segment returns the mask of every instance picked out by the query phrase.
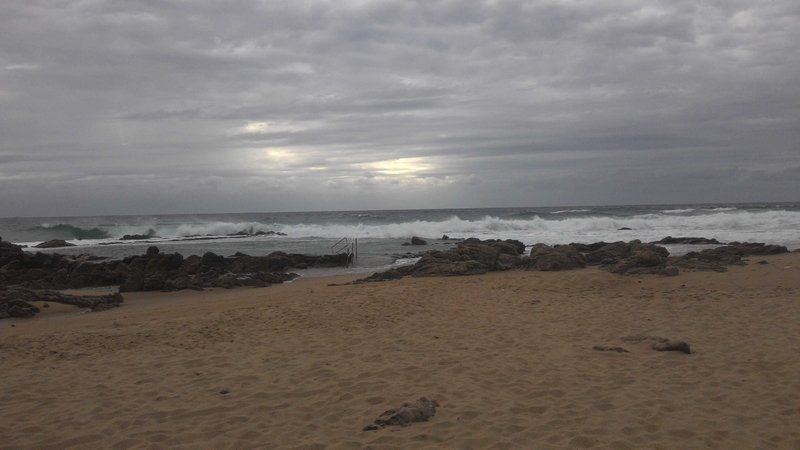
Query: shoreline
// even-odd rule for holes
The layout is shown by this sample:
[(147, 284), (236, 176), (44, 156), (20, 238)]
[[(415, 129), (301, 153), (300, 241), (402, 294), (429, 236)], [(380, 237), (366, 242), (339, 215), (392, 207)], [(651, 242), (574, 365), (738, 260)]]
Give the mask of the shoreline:
[[(410, 278), (358, 285), (330, 286), (356, 277), (308, 278), (268, 287), (225, 290), (131, 293), (121, 308), (54, 320), (28, 319), (0, 329), (0, 366), (4, 367), (4, 386), (0, 391), (0, 441), (11, 447), (217, 447), (312, 446), (363, 447), (543, 447), (792, 448), (800, 445), (800, 395), (797, 320), (800, 315), (800, 252), (751, 258), (746, 266), (731, 266), (728, 272), (681, 272), (677, 277), (615, 275), (595, 268), (556, 272), (505, 271), (470, 276)], [(385, 410), (424, 396), (441, 404), (431, 421), (373, 431), (361, 431)], [(650, 346), (620, 339), (636, 333), (689, 341), (694, 354), (653, 351)], [(629, 353), (595, 351), (593, 346), (623, 346)]]

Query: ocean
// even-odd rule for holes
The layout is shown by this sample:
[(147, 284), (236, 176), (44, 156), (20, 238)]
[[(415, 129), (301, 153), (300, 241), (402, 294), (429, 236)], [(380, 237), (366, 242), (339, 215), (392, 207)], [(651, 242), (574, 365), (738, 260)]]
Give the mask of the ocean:
[[(41, 242), (52, 239), (65, 239), (76, 247), (39, 250), (68, 254), (89, 253), (99, 256), (117, 258), (144, 253), (148, 245), (156, 245), (164, 252), (177, 252), (186, 256), (210, 251), (223, 255), (241, 252), (253, 255), (263, 255), (275, 251), (314, 254), (330, 253), (333, 245), (342, 238), (358, 239), (358, 260), (354, 266), (346, 269), (309, 271), (307, 275), (349, 272), (367, 272), (413, 262), (413, 253), (431, 249), (445, 249), (453, 242), (439, 240), (445, 234), (452, 238), (487, 238), (518, 239), (528, 245), (539, 242), (551, 244), (639, 239), (648, 243), (669, 236), (689, 236), (715, 238), (721, 241), (746, 241), (785, 245), (791, 249), (800, 248), (800, 203), (761, 203), (754, 204), (656, 205), (400, 210), (214, 214), (24, 218), (0, 218), (0, 236), (5, 240), (32, 247)], [(421, 236), (429, 242), (428, 246), (402, 246), (413, 236)], [(666, 246), (672, 254), (682, 254), (699, 246)], [(148, 235), (152, 237), (135, 240), (119, 240), (125, 235)], [(286, 235), (252, 235), (258, 232), (280, 232)], [(233, 235), (246, 232), (249, 236)]]

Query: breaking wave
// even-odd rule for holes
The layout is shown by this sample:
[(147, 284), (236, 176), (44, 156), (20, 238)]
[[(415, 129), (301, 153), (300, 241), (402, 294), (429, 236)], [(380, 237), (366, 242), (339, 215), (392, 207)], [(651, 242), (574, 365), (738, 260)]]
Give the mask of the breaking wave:
[(111, 237), (108, 232), (97, 227), (87, 228), (83, 228), (69, 224), (43, 224), (32, 229), (31, 231), (43, 231), (55, 238), (72, 239), (77, 239), (81, 240), (86, 239), (103, 239)]
[(553, 216), (546, 212), (523, 217), (513, 214), (503, 217), (491, 214), (466, 219), (455, 215), (438, 220), (413, 220), (413, 213), (390, 221), (386, 219), (377, 223), (366, 216), (361, 223), (343, 222), (335, 220), (315, 222), (305, 217), (306, 223), (284, 223), (260, 221), (230, 221), (220, 220), (204, 222), (195, 218), (185, 222), (159, 223), (154, 219), (130, 223), (102, 224), (95, 226), (60, 224), (35, 226), (35, 238), (42, 240), (51, 239), (84, 240), (81, 245), (93, 245), (102, 241), (118, 242), (124, 234), (145, 235), (151, 227), (155, 232), (156, 240), (177, 240), (199, 236), (237, 237), (274, 232), (286, 233), (287, 236), (259, 236), (251, 239), (295, 239), (302, 240), (352, 238), (367, 239), (407, 239), (413, 235), (435, 240), (445, 234), (455, 238), (473, 237), (518, 239), (528, 244), (539, 242), (554, 244), (559, 243), (631, 240), (654, 241), (667, 236), (697, 236), (727, 241), (756, 241), (787, 245), (791, 248), (800, 248), (800, 211), (794, 210), (737, 209), (732, 207), (707, 209), (670, 209), (632, 215), (600, 215), (581, 210), (564, 210), (559, 212), (580, 212), (584, 214)]
[[(690, 216), (680, 216), (664, 214), (645, 214), (626, 217), (598, 216), (575, 217), (555, 220), (536, 216), (529, 219), (506, 219), (490, 216), (475, 220), (464, 220), (455, 215), (443, 221), (413, 221), (378, 225), (316, 224), (304, 224), (280, 226), (280, 230), (292, 237), (338, 238), (344, 236), (363, 238), (407, 238), (414, 235), (435, 239), (445, 234), (451, 237), (514, 238), (529, 243), (539, 242), (554, 243), (609, 241), (639, 239), (646, 241), (657, 240), (669, 235), (674, 236), (696, 235), (728, 241), (750, 241), (755, 240), (776, 243), (800, 241), (800, 212), (790, 211), (769, 211), (759, 212), (737, 211), (732, 212), (719, 212)], [(624, 227), (631, 228), (631, 231), (620, 231)]]

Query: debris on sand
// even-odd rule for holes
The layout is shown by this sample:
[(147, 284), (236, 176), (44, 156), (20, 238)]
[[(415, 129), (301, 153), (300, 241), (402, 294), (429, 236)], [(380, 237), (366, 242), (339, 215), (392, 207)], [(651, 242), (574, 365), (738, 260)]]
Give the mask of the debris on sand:
[(416, 422), (425, 422), (435, 415), (439, 403), (435, 400), (430, 400), (425, 397), (421, 397), (412, 403), (405, 403), (400, 408), (388, 410), (381, 414), (373, 423), (368, 425), (363, 428), (364, 431), (372, 431), (389, 426), (400, 426), (404, 427)]

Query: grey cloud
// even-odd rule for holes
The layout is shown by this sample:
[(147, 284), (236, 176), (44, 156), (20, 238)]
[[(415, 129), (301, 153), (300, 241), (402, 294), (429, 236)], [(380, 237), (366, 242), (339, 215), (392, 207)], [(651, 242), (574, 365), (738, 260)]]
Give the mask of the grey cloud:
[(242, 210), (473, 206), (700, 201), (797, 200), (800, 184), (788, 181), (800, 165), (800, 59), (800, 6), (792, 0), (753, 2), (632, 1), (628, 2), (483, 1), (290, 2), (237, 0), (232, 2), (126, 1), (8, 1), (0, 4), (0, 215), (221, 211)]

